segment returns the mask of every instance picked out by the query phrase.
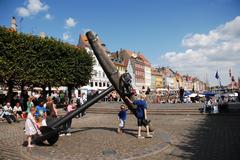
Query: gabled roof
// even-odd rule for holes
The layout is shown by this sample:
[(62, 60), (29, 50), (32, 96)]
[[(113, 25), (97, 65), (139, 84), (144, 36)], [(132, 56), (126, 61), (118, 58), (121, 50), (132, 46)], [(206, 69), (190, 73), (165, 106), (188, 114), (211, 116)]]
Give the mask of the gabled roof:
[(85, 35), (81, 35), (80, 33), (79, 39), (78, 46), (82, 47), (86, 47), (91, 48), (87, 38)]

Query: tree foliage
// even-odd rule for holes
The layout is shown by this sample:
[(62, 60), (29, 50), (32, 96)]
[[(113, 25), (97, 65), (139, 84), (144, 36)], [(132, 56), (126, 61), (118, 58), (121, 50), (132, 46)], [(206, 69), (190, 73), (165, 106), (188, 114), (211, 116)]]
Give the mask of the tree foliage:
[(93, 65), (93, 59), (91, 55), (87, 53), (85, 49), (80, 48), (49, 37), (43, 38), (37, 36), (14, 32), (6, 28), (0, 27), (0, 81), (6, 83), (10, 81), (16, 84), (14, 85), (24, 83), (28, 85), (41, 86), (46, 86), (48, 85), (53, 86), (70, 85), (75, 87), (87, 84), (91, 76), (92, 69)]

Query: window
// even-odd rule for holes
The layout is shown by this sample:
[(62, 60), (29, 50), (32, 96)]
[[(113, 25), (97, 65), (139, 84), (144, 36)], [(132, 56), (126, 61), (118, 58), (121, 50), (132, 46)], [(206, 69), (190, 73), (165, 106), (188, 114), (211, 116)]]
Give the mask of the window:
[(93, 87), (93, 82), (90, 82), (90, 86)]
[(104, 83), (103, 81), (103, 87), (107, 86), (106, 85), (105, 81)]
[(99, 87), (102, 87), (102, 82), (99, 82)]
[(95, 70), (94, 69), (93, 73), (96, 78), (97, 76), (97, 71)]
[(96, 81), (95, 84), (96, 88), (98, 85), (98, 83)]
[(99, 71), (98, 74), (99, 77), (101, 77), (101, 71)]

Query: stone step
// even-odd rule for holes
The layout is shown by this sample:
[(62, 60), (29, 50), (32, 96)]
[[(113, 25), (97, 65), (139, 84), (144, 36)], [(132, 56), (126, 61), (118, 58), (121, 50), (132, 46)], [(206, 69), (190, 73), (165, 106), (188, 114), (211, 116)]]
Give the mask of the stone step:
[[(153, 115), (199, 115), (203, 114), (199, 112), (199, 107), (179, 107), (173, 106), (175, 107), (162, 107), (156, 108), (158, 107), (150, 108), (148, 110), (148, 114)], [(120, 111), (118, 106), (115, 107), (111, 106), (108, 108), (108, 106), (104, 107), (105, 106), (94, 106), (87, 109), (88, 114), (89, 113), (100, 114), (116, 114)], [(233, 115), (240, 115), (240, 109), (239, 105), (230, 105), (229, 108), (229, 113), (222, 113), (218, 115), (224, 114)], [(67, 112), (62, 109), (59, 109), (59, 115), (65, 115), (66, 113)]]

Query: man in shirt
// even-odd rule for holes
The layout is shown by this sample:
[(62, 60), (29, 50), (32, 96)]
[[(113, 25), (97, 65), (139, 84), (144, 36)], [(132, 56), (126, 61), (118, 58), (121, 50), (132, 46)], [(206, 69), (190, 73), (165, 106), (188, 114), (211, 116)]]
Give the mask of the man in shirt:
[(147, 104), (145, 100), (146, 97), (145, 94), (141, 94), (143, 95), (140, 95), (140, 99), (136, 100), (135, 100), (132, 102), (127, 96), (126, 98), (132, 103), (137, 106), (136, 110), (136, 114), (138, 126), (138, 138), (142, 139), (143, 138), (145, 137), (141, 136), (141, 128), (143, 125), (146, 126), (147, 135), (146, 138), (151, 138), (154, 136), (150, 134), (149, 129), (149, 125), (150, 121), (147, 118)]

